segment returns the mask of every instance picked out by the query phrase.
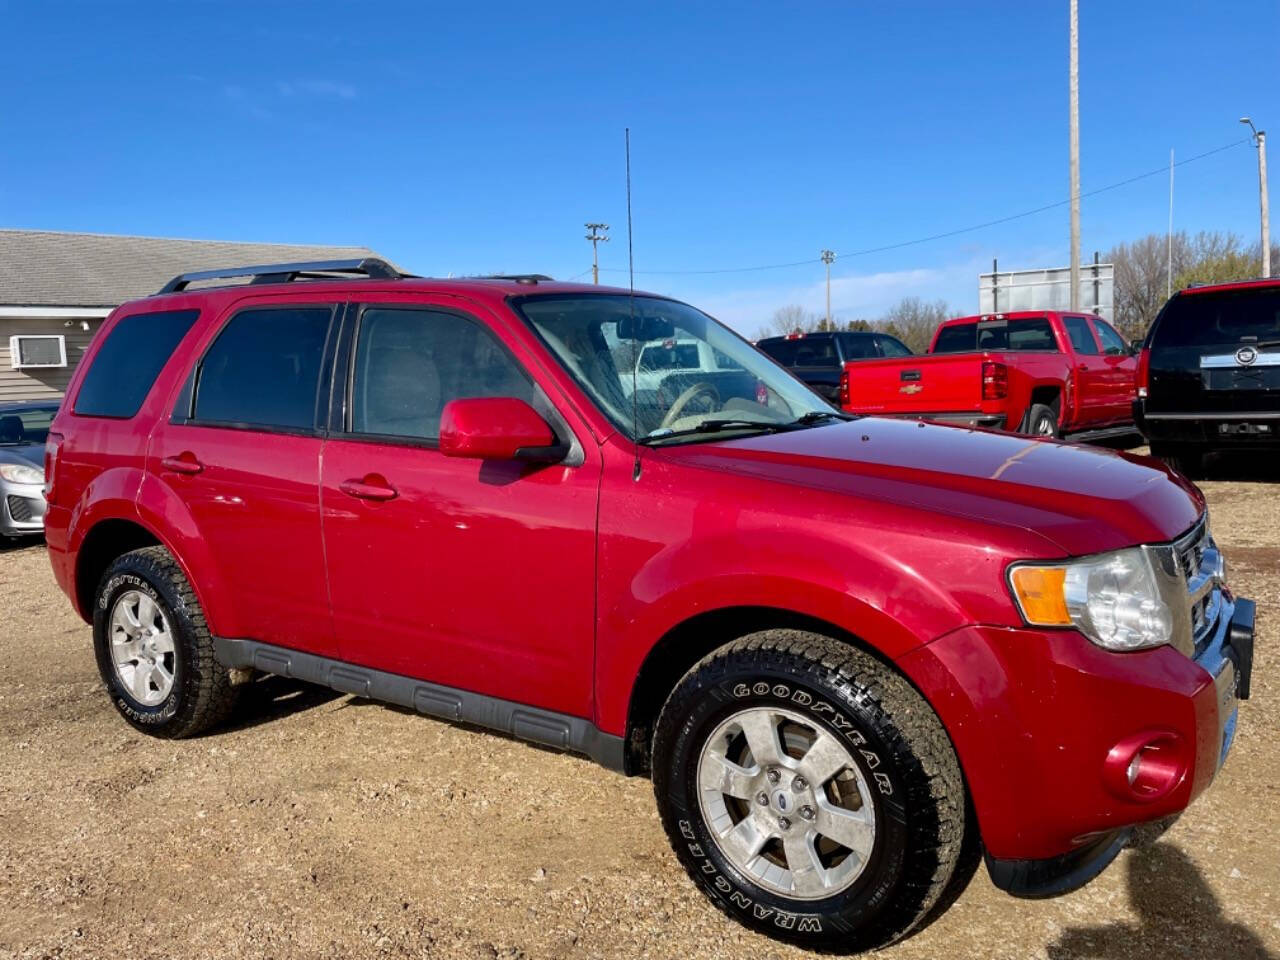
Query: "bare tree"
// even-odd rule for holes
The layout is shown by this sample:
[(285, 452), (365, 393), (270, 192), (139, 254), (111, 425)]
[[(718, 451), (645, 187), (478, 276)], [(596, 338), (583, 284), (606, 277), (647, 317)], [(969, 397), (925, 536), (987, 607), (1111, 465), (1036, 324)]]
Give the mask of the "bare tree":
[(917, 297), (906, 297), (888, 310), (875, 324), (878, 329), (895, 336), (915, 352), (922, 352), (928, 347), (939, 324), (950, 317), (952, 313), (945, 301), (926, 302)]
[(816, 329), (819, 320), (818, 316), (799, 305), (794, 304), (778, 308), (769, 320), (758, 332), (757, 339), (772, 336), (782, 336)]
[[(1114, 312), (1115, 323), (1128, 338), (1143, 337), (1168, 297), (1169, 288), (1170, 238), (1166, 235), (1152, 234), (1128, 244), (1121, 244), (1106, 253), (1106, 259), (1115, 265)], [(1192, 283), (1219, 282), (1258, 276), (1261, 269), (1260, 244), (1247, 248), (1235, 233), (1217, 231), (1203, 231), (1191, 236), (1184, 232), (1175, 233), (1171, 238), (1172, 290), (1177, 291)]]

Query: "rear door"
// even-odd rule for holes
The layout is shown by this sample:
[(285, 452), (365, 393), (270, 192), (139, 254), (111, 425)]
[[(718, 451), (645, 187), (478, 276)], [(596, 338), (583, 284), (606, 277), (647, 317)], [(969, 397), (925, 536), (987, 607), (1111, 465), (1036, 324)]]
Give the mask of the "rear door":
[[(323, 528), (336, 628), (343, 660), (456, 688), (579, 716), (590, 715), (594, 643), (595, 528), (601, 452), (592, 440), (582, 444), (529, 372), (529, 357), (491, 315), (452, 297), (390, 295), (371, 297), (351, 311), (355, 326), (343, 339), (346, 392), (335, 406), (322, 469)], [(564, 463), (547, 464), (450, 458), (437, 449), (441, 412), (448, 401), (466, 397), (516, 397), (532, 404), (575, 451)]]
[(1132, 403), (1136, 395), (1136, 372), (1137, 362), (1124, 338), (1101, 317), (1092, 317), (1091, 321), (1103, 352), (1104, 362), (1107, 368), (1104, 383), (1104, 401), (1103, 412), (1107, 421), (1129, 421), (1132, 417)]
[(1150, 350), (1150, 372), (1147, 414), (1280, 414), (1280, 286), (1185, 291), (1174, 296), (1161, 313), (1147, 342)]
[(146, 472), (175, 493), (195, 523), (187, 535), (203, 539), (212, 569), (192, 571), (197, 582), (221, 584), (218, 629), (226, 635), (249, 638), (322, 655), (336, 654), (321, 541), (318, 492), (323, 416), (327, 414), (329, 370), (341, 304), (330, 300), (292, 300), (285, 305), (277, 297), (237, 303), (226, 312), (179, 393), (171, 417), (161, 420), (152, 434)]

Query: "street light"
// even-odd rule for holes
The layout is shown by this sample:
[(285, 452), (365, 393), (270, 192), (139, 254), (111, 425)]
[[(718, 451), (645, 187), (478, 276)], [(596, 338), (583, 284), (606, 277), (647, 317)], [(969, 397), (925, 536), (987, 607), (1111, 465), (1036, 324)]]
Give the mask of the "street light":
[(836, 258), (836, 254), (832, 251), (828, 249), (821, 250), (821, 260), (826, 266), (826, 290), (827, 308), (826, 312), (827, 330), (832, 329), (830, 294), (830, 267)]
[(1266, 166), (1266, 132), (1257, 130), (1250, 117), (1244, 116), (1238, 122), (1248, 125), (1251, 131), (1251, 138), (1258, 152), (1260, 193), (1262, 267), (1262, 277), (1270, 278), (1270, 249), (1268, 188)]

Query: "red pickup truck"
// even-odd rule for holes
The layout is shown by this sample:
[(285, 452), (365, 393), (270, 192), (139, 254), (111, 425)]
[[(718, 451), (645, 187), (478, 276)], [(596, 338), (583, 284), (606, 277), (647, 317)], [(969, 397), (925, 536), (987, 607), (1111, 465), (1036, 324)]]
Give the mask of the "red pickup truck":
[(1132, 404), (1136, 394), (1136, 361), (1128, 344), (1107, 322), (1096, 316), (1043, 312), (1021, 312), (956, 318), (941, 324), (926, 355), (846, 364), (842, 377), (839, 405), (851, 412), (947, 421), (1048, 437), (1074, 434), (1091, 440), (1133, 432)]
[[(729, 329), (688, 305), (650, 294), (525, 278), (437, 280), (409, 277), (373, 259), (250, 267), (178, 276), (157, 295), (120, 306), (104, 324), (74, 375), (45, 447), (46, 541), (56, 580), (88, 623), (105, 691), (124, 721), (153, 737), (193, 737), (231, 718), (237, 696), (255, 673), (279, 674), (586, 755), (625, 773), (651, 777), (661, 821), (692, 881), (726, 914), (773, 937), (828, 951), (874, 948), (907, 935), (958, 897), (983, 858), (995, 885), (1021, 897), (1072, 891), (1105, 869), (1138, 824), (1177, 814), (1208, 787), (1226, 758), (1251, 675), (1254, 605), (1228, 590), (1201, 494), (1156, 460), (949, 426), (843, 415)], [(642, 351), (670, 339), (719, 354), (718, 378), (681, 367), (652, 389), (634, 390)], [(368, 777), (378, 777), (379, 744), (367, 744)], [(189, 283), (250, 278), (251, 283), (190, 289)], [(475, 758), (458, 755), (456, 776), (464, 781)], [(471, 871), (460, 855), (433, 868)]]

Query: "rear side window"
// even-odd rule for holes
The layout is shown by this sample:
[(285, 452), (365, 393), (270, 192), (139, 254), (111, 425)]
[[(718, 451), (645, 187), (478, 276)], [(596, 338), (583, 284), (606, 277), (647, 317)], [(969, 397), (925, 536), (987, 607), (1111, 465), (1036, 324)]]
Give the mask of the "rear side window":
[(1280, 342), (1280, 288), (1242, 289), (1177, 295), (1169, 301), (1157, 321), (1150, 344), (1154, 348), (1194, 346), (1236, 345), (1248, 338), (1254, 338), (1248, 342)]
[(886, 357), (903, 357), (912, 355), (911, 350), (905, 346), (902, 342), (891, 336), (880, 334), (877, 338), (882, 355)]
[(845, 360), (873, 358), (878, 355), (874, 336), (870, 335), (859, 336), (855, 335), (845, 335), (840, 338)]
[(1062, 318), (1074, 351), (1078, 354), (1085, 355), (1097, 355), (1099, 351), (1086, 319), (1078, 316), (1070, 316)]
[(113, 326), (96, 354), (76, 396), (74, 411), (75, 415), (129, 418), (137, 413), (163, 367), (180, 341), (198, 317), (198, 310), (142, 313), (123, 317)]
[(974, 350), (976, 346), (976, 332), (977, 326), (976, 322), (943, 327), (939, 332), (932, 352), (939, 353), (969, 352)]
[(315, 425), (321, 365), (333, 310), (330, 306), (251, 309), (236, 314), (227, 324), (204, 356), (196, 382), (194, 415), (196, 421), (310, 431)]

